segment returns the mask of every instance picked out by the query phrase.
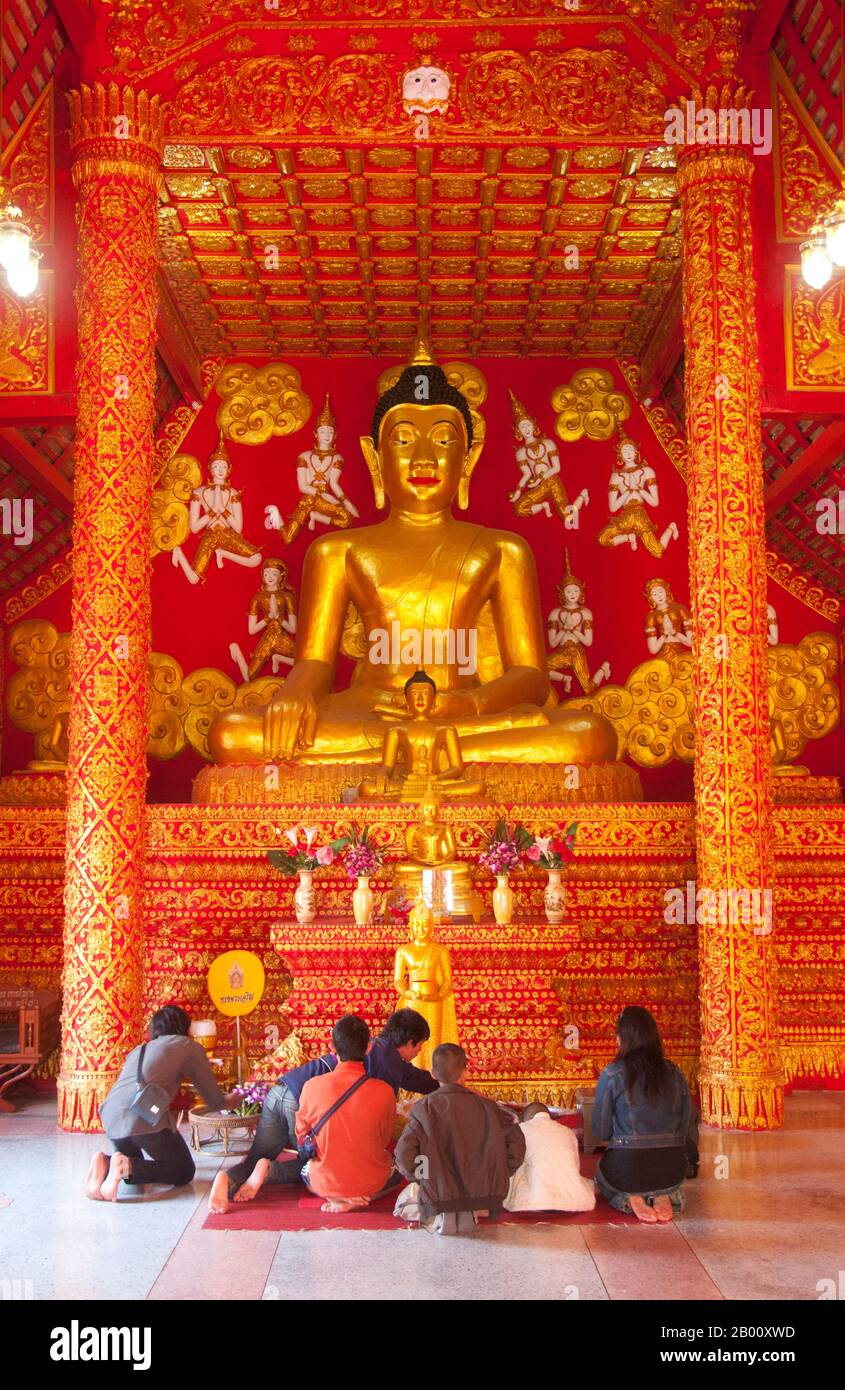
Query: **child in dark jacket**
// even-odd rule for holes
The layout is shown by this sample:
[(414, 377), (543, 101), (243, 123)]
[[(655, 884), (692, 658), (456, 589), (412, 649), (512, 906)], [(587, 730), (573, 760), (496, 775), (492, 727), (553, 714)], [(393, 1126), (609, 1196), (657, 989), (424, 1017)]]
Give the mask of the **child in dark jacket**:
[(436, 1233), (451, 1234), (475, 1228), (475, 1212), (486, 1211), (495, 1216), (502, 1208), (512, 1174), (521, 1166), (525, 1155), (525, 1140), (521, 1128), (497, 1104), (466, 1088), (467, 1056), (456, 1044), (440, 1044), (432, 1055), (432, 1072), (440, 1087), (413, 1105), (408, 1124), (396, 1145), (395, 1164), (413, 1185), (400, 1198), (396, 1212)]

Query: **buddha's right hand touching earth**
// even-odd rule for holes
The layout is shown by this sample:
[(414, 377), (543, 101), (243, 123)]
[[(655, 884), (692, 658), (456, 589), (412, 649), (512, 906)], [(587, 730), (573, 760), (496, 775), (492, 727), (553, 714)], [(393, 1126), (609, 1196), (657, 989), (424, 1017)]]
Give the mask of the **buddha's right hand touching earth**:
[(283, 693), (269, 703), (264, 712), (264, 753), (267, 761), (292, 760), (299, 747), (310, 747), (313, 743), (317, 727), (318, 711), (315, 699), (309, 695), (287, 695)]

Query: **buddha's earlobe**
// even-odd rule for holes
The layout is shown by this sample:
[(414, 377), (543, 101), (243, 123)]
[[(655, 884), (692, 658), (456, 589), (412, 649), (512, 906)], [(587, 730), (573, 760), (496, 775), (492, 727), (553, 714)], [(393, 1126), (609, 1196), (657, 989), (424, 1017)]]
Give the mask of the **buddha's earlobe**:
[(467, 510), (469, 503), (469, 490), (471, 477), (479, 458), (484, 442), (483, 437), (474, 440), (466, 456), (462, 469), (458, 490), (457, 501), (459, 509)]
[(385, 496), (382, 469), (377, 449), (370, 435), (360, 436), (360, 446), (369, 470), (373, 487), (375, 504), (378, 510), (382, 510), (385, 506)]

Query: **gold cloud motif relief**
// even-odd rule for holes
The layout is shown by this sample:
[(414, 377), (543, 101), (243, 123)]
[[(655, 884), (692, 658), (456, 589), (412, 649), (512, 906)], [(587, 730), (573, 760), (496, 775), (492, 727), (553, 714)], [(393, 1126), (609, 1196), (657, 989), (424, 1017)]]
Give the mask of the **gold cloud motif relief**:
[(312, 408), (311, 401), (302, 388), (300, 373), (294, 368), (278, 361), (259, 369), (245, 364), (233, 364), (222, 369), (213, 384), (221, 400), (215, 419), (224, 437), (238, 443), (253, 445), (263, 444), (273, 437), (290, 435), (300, 429), (309, 418)]
[(551, 398), (552, 407), (557, 413), (555, 428), (559, 437), (566, 442), (573, 442), (584, 437), (599, 441), (609, 440), (631, 413), (631, 398), (616, 387), (611, 374), (607, 370), (596, 368), (584, 368), (575, 372), (569, 383), (555, 388)]
[[(694, 760), (693, 694), (694, 656), (685, 654), (653, 658), (635, 667), (623, 685), (603, 685), (592, 696), (565, 701), (565, 707), (604, 714), (613, 723), (618, 735), (618, 758), (627, 756), (642, 767), (662, 767), (675, 758), (688, 763)], [(836, 664), (836, 639), (831, 633), (815, 632), (804, 637), (797, 646), (782, 643), (768, 649), (768, 696), (773, 764), (784, 765), (796, 761), (809, 742), (823, 738), (837, 727), (840, 715)]]
[[(214, 668), (200, 668), (185, 676), (179, 662), (167, 654), (152, 652), (148, 664), (147, 755), (162, 761), (173, 758), (189, 746), (209, 761), (207, 734), (212, 721), (223, 710), (262, 706), (282, 688), (282, 678), (262, 677), (238, 686), (229, 676)], [(13, 626), (8, 639), (10, 656), (20, 668), (11, 678), (6, 691), (6, 709), (15, 727), (34, 736), (34, 762), (32, 769), (66, 764), (69, 702), (69, 633), (59, 633), (54, 625), (43, 619), (28, 619)]]

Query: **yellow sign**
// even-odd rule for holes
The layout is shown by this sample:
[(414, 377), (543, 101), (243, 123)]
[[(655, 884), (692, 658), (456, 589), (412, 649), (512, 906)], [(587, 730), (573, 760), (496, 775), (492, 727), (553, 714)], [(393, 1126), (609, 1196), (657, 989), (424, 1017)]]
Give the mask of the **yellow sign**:
[(214, 960), (208, 971), (207, 984), (210, 999), (224, 1016), (234, 1017), (246, 1015), (256, 1008), (262, 997), (265, 985), (265, 972), (261, 960), (253, 952), (235, 950), (224, 953)]

